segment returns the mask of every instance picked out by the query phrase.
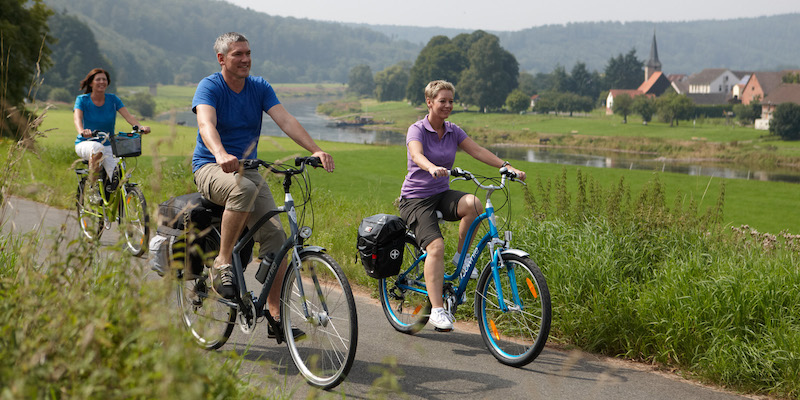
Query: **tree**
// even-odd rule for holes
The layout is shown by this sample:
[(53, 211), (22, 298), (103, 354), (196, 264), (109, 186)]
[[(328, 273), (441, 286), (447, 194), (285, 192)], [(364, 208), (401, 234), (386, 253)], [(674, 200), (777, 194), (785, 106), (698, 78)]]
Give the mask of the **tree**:
[(762, 108), (761, 104), (757, 101), (753, 101), (747, 105), (741, 104), (737, 104), (733, 106), (733, 111), (736, 117), (740, 124), (745, 125), (750, 125), (754, 123), (756, 119), (760, 118)]
[(793, 103), (783, 103), (778, 105), (772, 116), (774, 116), (770, 122), (769, 131), (773, 134), (779, 136), (784, 140), (800, 140), (800, 105)]
[(490, 108), (499, 108), (503, 106), (507, 97), (518, 84), (519, 69), (517, 61), (513, 55), (501, 47), (497, 36), (480, 31), (476, 31), (476, 35), (482, 36), (471, 45), (467, 54), (470, 67), (463, 71), (460, 77), (459, 88), (461, 101), (478, 107), (483, 110)]
[(459, 76), (468, 65), (466, 55), (448, 37), (435, 35), (420, 52), (409, 74), (409, 80), (406, 89), (406, 98), (414, 104), (425, 104), (424, 89), (429, 82), (435, 80), (446, 80), (457, 86)]
[(529, 73), (525, 72), (520, 72), (518, 80), (518, 89), (528, 96), (531, 96), (538, 93), (536, 85), (535, 77)]
[(402, 100), (405, 98), (406, 90), (409, 80), (409, 73), (411, 66), (410, 62), (404, 61), (387, 68), (375, 74), (375, 94), (378, 101), (385, 101)]
[(124, 100), (125, 105), (136, 111), (143, 117), (151, 118), (155, 115), (156, 102), (149, 93), (143, 92), (137, 92), (132, 96)]
[(644, 76), (643, 61), (636, 59), (636, 49), (632, 49), (625, 55), (619, 54), (616, 58), (612, 57), (609, 61), (605, 69), (606, 88), (611, 89), (635, 89), (641, 85)]
[(633, 103), (633, 99), (629, 94), (623, 93), (614, 97), (612, 109), (615, 115), (621, 115), (623, 118), (623, 124), (627, 124), (627, 116), (632, 113)]
[(646, 125), (652, 120), (652, 117), (655, 113), (656, 109), (655, 104), (655, 100), (643, 94), (641, 94), (634, 97), (631, 110), (641, 116), (643, 121), (643, 124)]
[(53, 12), (40, 0), (0, 0), (0, 61), (0, 115), (0, 136), (20, 137), (27, 123), (27, 116), (15, 113), (13, 117), (9, 117), (13, 110), (21, 110), (24, 99), (31, 98), (40, 78), (39, 74), (51, 65), (49, 44), (53, 41), (47, 36), (48, 30), (47, 19)]
[(518, 89), (514, 89), (508, 96), (505, 103), (507, 108), (514, 113), (518, 113), (527, 110), (530, 106), (530, 96)]
[(79, 93), (79, 83), (91, 69), (99, 67), (109, 71), (113, 80), (106, 91), (115, 92), (116, 78), (110, 62), (104, 57), (100, 51), (94, 35), (89, 26), (76, 17), (65, 13), (56, 13), (49, 18), (50, 35), (57, 41), (51, 47), (52, 51), (51, 58), (53, 62), (53, 67), (43, 74), (43, 85), (37, 96), (39, 98), (49, 98), (49, 91), (58, 88), (66, 89), (73, 97)]
[(693, 115), (694, 109), (694, 102), (685, 95), (680, 95), (672, 91), (668, 91), (656, 100), (656, 109), (659, 116), (662, 121), (670, 124), (670, 127), (677, 125), (679, 120), (688, 120)]
[(348, 78), (348, 91), (357, 95), (358, 96), (368, 96), (372, 95), (375, 89), (375, 85), (372, 72), (369, 66), (365, 64), (355, 66), (351, 69)]
[(591, 73), (586, 69), (586, 64), (582, 62), (576, 63), (571, 72), (570, 76), (572, 84), (572, 92), (580, 96), (587, 96), (591, 98), (596, 98), (600, 91), (600, 84), (601, 78), (597, 70)]
[(565, 68), (561, 65), (557, 65), (554, 69), (551, 75), (551, 79), (552, 85), (551, 89), (557, 92), (565, 93), (566, 92), (573, 92), (574, 86), (570, 76), (567, 73)]

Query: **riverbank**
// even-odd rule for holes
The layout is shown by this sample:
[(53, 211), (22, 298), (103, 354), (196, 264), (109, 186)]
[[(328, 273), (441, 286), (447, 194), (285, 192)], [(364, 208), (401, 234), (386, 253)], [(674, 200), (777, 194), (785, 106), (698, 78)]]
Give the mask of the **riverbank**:
[[(783, 141), (765, 131), (758, 131), (752, 128), (726, 124), (724, 119), (700, 119), (693, 121), (680, 121), (679, 125), (671, 127), (667, 124), (653, 121), (646, 125), (634, 116), (628, 116), (628, 124), (622, 124), (619, 116), (608, 116), (599, 111), (580, 116), (569, 117), (560, 115), (484, 113), (460, 110), (452, 113), (450, 120), (465, 129), (472, 138), (482, 145), (528, 146), (550, 148), (576, 149), (593, 154), (615, 153), (648, 154), (661, 161), (730, 163), (755, 168), (783, 167), (800, 169), (800, 141), (792, 142)], [(318, 112), (334, 117), (361, 112), (367, 112), (376, 119), (395, 122), (375, 128), (404, 134), (408, 126), (426, 114), (425, 108), (411, 106), (404, 102), (379, 102), (369, 99), (360, 100), (343, 99), (319, 105)]]

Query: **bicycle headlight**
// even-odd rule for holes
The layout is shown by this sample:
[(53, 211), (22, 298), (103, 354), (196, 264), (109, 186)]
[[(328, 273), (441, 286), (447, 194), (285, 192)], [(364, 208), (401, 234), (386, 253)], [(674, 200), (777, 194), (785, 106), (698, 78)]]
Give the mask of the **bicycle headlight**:
[(299, 235), (303, 238), (306, 239), (310, 237), (312, 233), (312, 229), (311, 228), (307, 226), (303, 226), (299, 231)]

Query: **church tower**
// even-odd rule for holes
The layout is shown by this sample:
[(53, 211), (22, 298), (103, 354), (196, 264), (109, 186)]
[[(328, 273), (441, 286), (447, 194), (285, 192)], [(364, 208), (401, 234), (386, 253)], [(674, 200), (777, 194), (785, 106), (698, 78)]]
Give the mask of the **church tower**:
[(655, 29), (654, 33), (651, 47), (650, 56), (645, 66), (645, 82), (649, 79), (652, 74), (657, 71), (661, 71), (662, 65), (658, 58), (658, 54), (656, 40)]

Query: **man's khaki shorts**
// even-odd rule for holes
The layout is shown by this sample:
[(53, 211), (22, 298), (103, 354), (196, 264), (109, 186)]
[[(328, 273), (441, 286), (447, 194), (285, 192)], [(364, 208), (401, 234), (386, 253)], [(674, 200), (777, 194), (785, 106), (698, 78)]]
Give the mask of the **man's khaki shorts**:
[[(275, 202), (268, 186), (257, 170), (246, 170), (236, 173), (225, 173), (218, 164), (213, 163), (204, 165), (194, 173), (195, 181), (199, 192), (209, 200), (217, 204), (225, 206), (226, 210), (250, 213), (247, 223), (249, 229), (267, 212), (276, 208)], [(254, 236), (254, 240), (260, 244), (259, 257), (263, 259), (266, 254), (278, 251), (287, 238), (277, 215), (262, 226)]]

